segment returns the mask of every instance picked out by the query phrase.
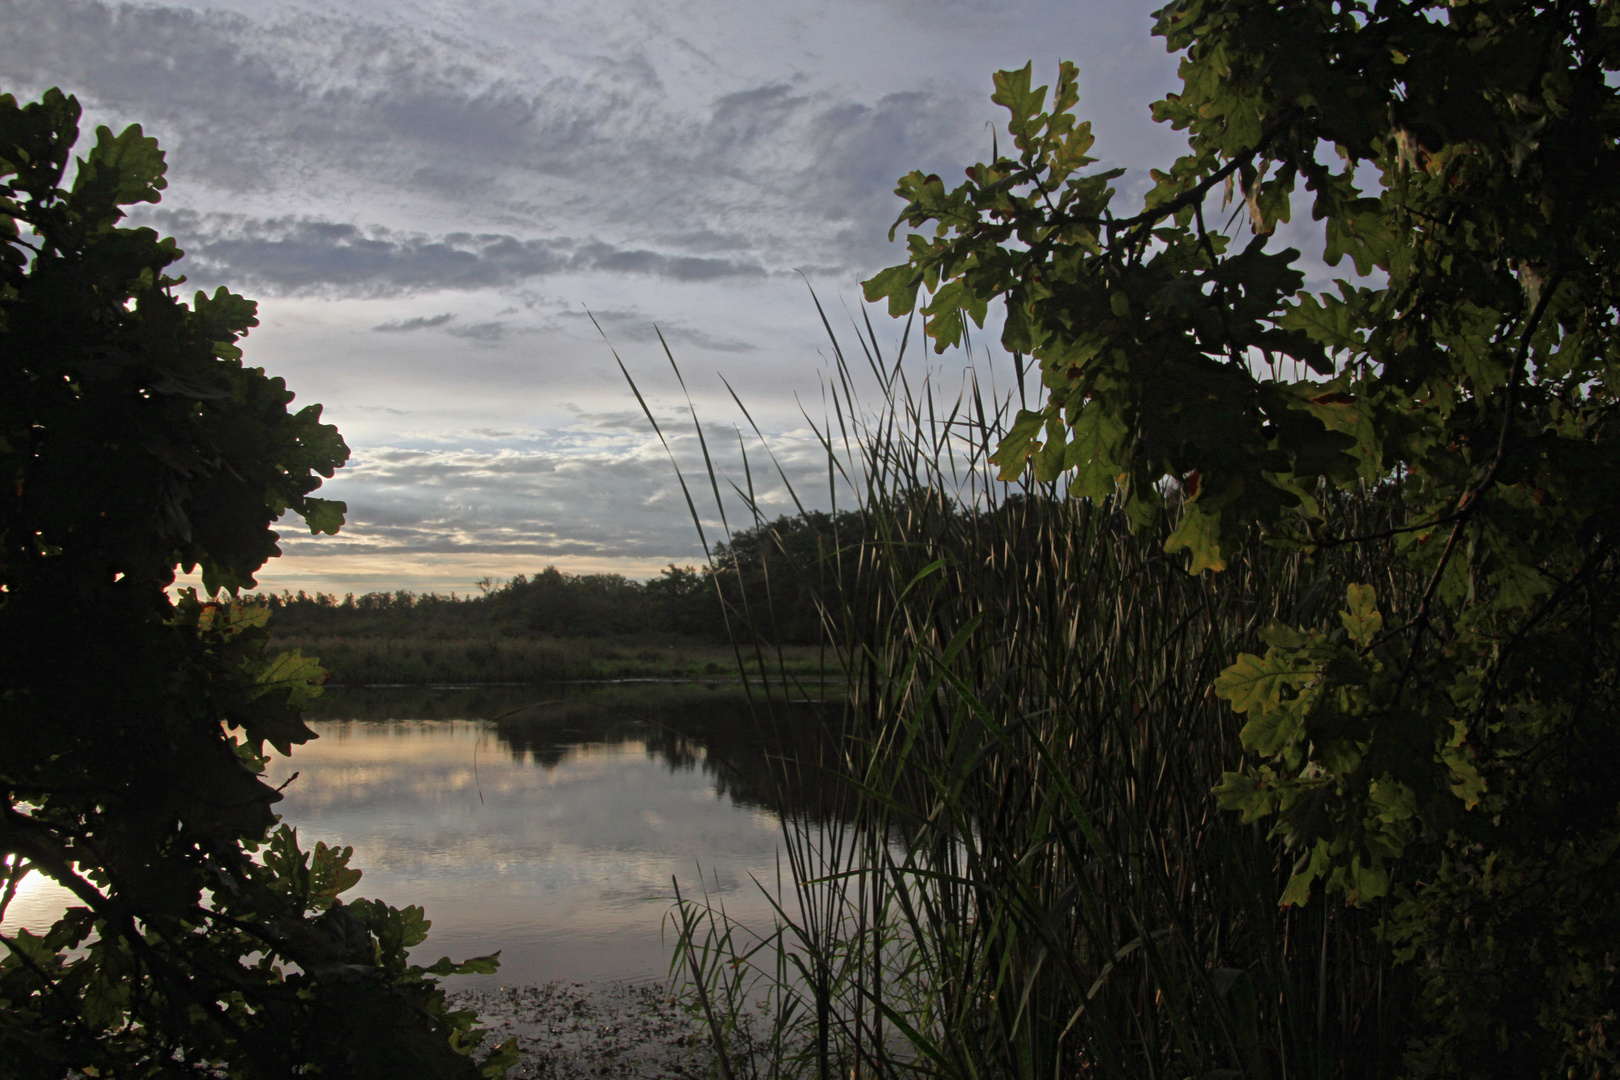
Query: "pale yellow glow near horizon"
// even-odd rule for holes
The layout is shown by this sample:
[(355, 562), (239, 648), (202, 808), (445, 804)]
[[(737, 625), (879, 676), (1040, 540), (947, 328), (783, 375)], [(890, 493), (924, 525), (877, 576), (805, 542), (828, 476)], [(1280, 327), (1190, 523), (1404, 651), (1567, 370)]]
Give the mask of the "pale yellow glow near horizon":
[[(477, 595), (477, 582), (486, 576), (498, 583), (520, 574), (532, 575), (550, 566), (571, 574), (616, 573), (641, 581), (653, 577), (671, 563), (684, 566), (698, 564), (701, 558), (674, 556), (659, 558), (611, 558), (591, 556), (535, 556), (500, 554), (410, 554), (356, 553), (325, 556), (287, 555), (272, 560), (257, 574), (258, 592), (327, 593), (338, 595), (405, 590), (420, 593)], [(178, 576), (174, 588), (201, 587), (200, 574)]]

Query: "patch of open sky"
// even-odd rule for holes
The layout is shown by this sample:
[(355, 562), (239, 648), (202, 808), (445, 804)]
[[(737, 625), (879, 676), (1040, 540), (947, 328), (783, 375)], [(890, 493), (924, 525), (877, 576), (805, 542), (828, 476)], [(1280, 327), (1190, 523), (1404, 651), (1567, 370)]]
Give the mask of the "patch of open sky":
[[(992, 71), (1034, 60), (1037, 80), (1049, 83), (1062, 57), (1080, 62), (1082, 113), (1095, 121), (1099, 155), (1132, 166), (1163, 163), (1179, 153), (1182, 137), (1148, 122), (1148, 103), (1173, 86), (1175, 61), (1148, 32), (1155, 2), (832, 0), (786, 8), (734, 0), (692, 0), (676, 5), (574, 0), (356, 1), (340, 9), (306, 0), (176, 0), (127, 6), (93, 0), (0, 0), (0, 66), (8, 89), (29, 97), (54, 84), (82, 97), (86, 128), (140, 122), (167, 150), (171, 180), (162, 203), (135, 216), (179, 237), (194, 285), (225, 284), (262, 302), (246, 360), (286, 378), (300, 405), (322, 402), (357, 454), (329, 491), (354, 503), (352, 538), (289, 541), (267, 579), (334, 583), (384, 493), (391, 522), (420, 509), (416, 533), (453, 533), (460, 548), (436, 562), (402, 541), (392, 583), (381, 555), (353, 563), (356, 586), (413, 587), (507, 573), (471, 547), (534, 523), (538, 546), (606, 568), (618, 527), (625, 572), (653, 572), (652, 547), (683, 558), (696, 541), (666, 463), (661, 464), (590, 309), (662, 419), (686, 404), (651, 327), (663, 330), (706, 424), (747, 427), (715, 373), (723, 372), (791, 469), (812, 472), (800, 403), (822, 423), (821, 386), (833, 365), (800, 271), (810, 277), (843, 335), (837, 300), (858, 298), (858, 280), (904, 256), (885, 236), (895, 214), (894, 179), (914, 167), (952, 177), (986, 155), (1001, 111), (988, 101)], [(494, 451), (565, 455), (542, 496), (522, 470), (493, 468), (449, 515), (431, 486), (416, 495), (368, 482), (365, 464), (386, 448)], [(556, 519), (516, 512), (523, 499), (571, 509)], [(688, 435), (674, 442), (684, 468), (700, 459)], [(458, 523), (488, 512), (490, 532)]]

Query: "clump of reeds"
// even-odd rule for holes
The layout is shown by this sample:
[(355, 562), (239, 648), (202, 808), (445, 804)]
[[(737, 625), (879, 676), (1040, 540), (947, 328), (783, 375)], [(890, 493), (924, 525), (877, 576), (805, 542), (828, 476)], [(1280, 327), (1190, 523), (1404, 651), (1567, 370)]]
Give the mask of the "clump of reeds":
[[(874, 390), (865, 402), (835, 337), (837, 425), (821, 432), (830, 472), (855, 489), (861, 511), (858, 535), (838, 536), (795, 583), (819, 590), (828, 641), (849, 679), (847, 700), (822, 711), (823, 752), (782, 767), (837, 771), (836, 806), (784, 814), (784, 871), (774, 927), (741, 928), (687, 891), (677, 909), (677, 967), (696, 1003), (711, 1013), (725, 1071), (737, 1076), (1164, 1077), (1370, 1077), (1392, 1074), (1406, 1037), (1402, 1008), (1412, 993), (1377, 940), (1377, 911), (1276, 904), (1295, 855), (1215, 805), (1210, 789), (1241, 761), (1240, 722), (1210, 691), (1215, 678), (1271, 619), (1326, 627), (1348, 582), (1378, 580), (1381, 591), (1409, 586), (1366, 544), (1305, 555), (1252, 542), (1221, 575), (1192, 577), (1162, 549), (1175, 509), (1155, 528), (1132, 533), (1114, 507), (1069, 499), (1052, 485), (998, 483), (989, 463), (1009, 402), (989, 400), (973, 380), (951, 401), (926, 379), (910, 386), (902, 353), (887, 362), (869, 323), (860, 337)], [(1323, 498), (1339, 532), (1365, 534), (1391, 513), (1380, 492)], [(743, 647), (769, 639), (766, 611), (731, 612)]]

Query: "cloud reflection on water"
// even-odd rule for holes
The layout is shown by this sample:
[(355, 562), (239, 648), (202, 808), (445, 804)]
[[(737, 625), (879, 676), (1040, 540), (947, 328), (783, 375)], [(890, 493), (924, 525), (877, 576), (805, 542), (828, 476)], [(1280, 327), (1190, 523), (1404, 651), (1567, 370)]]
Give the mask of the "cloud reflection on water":
[(271, 765), (271, 783), (279, 784), (298, 771), (279, 809), (308, 846), (318, 839), (352, 845), (365, 876), (355, 894), (424, 905), (435, 926), (424, 953), (464, 956), (503, 950), (502, 983), (572, 979), (661, 978), (668, 964), (660, 923), (672, 896), (671, 875), (693, 890), (700, 866), (711, 895), (744, 920), (768, 925), (771, 912), (752, 879), (774, 880), (779, 836), (778, 818), (721, 758), (758, 755), (736, 735), (747, 722), (736, 695), (688, 689), (683, 704), (649, 700), (653, 708), (636, 710), (625, 695), (574, 693), (567, 702), (508, 719), (358, 719), (367, 711), (494, 715), (501, 702), (464, 693), (427, 703), (416, 690), (386, 698), (332, 695), (323, 710), (330, 718), (311, 721), (320, 738)]
[[(352, 847), (364, 878), (350, 895), (424, 906), (434, 928), (418, 960), (503, 953), (500, 974), (453, 981), (512, 984), (608, 979), (651, 980), (665, 976), (670, 948), (661, 932), (676, 875), (687, 895), (699, 893), (699, 869), (709, 895), (745, 924), (768, 927), (773, 913), (754, 881), (775, 882), (780, 827), (768, 786), (765, 746), (738, 687), (652, 686), (560, 690), (530, 687), (329, 690), (309, 716), (319, 738), (273, 760), (267, 779), (278, 786), (296, 774), (277, 809), (309, 848), (318, 840)], [(37, 874), (30, 874), (8, 912), (2, 929), (44, 931), (73, 900), (70, 893)], [(799, 789), (787, 798), (802, 809), (818, 796)], [(544, 698), (540, 708), (512, 711)]]

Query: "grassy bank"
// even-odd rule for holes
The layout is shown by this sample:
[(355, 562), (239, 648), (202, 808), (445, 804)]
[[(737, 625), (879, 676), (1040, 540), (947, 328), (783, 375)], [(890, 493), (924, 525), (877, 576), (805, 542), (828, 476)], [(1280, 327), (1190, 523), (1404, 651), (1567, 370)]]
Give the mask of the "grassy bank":
[[(336, 684), (531, 683), (630, 678), (738, 678), (743, 670), (755, 675), (762, 669), (759, 656), (748, 656), (740, 668), (736, 651), (730, 646), (676, 638), (613, 637), (569, 638), (448, 637), (424, 634), (388, 637), (288, 636), (273, 639), (271, 649), (294, 650), (319, 658)], [(766, 669), (774, 675), (816, 679), (824, 663), (834, 659), (809, 646), (784, 646), (766, 659)]]

